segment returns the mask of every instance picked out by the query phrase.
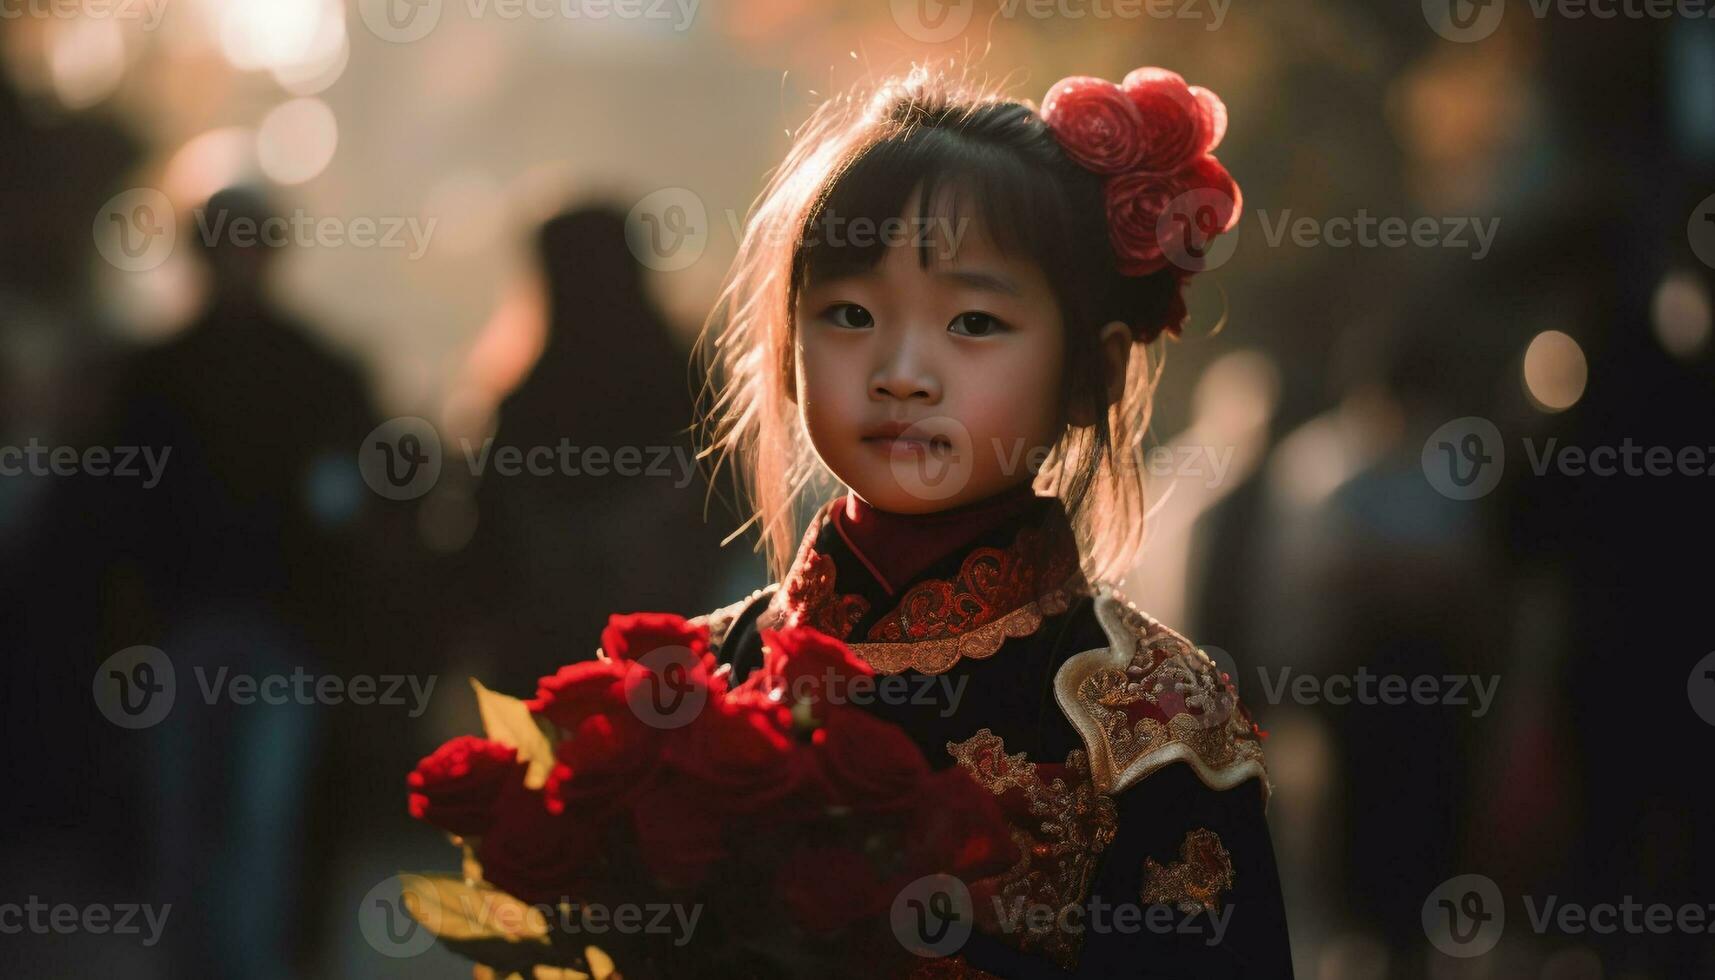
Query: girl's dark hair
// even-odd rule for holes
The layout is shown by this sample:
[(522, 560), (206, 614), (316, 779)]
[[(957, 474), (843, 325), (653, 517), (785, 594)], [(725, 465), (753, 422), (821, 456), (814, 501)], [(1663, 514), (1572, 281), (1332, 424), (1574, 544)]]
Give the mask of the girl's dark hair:
[(734, 458), (741, 489), (750, 495), (774, 571), (782, 572), (796, 542), (795, 504), (821, 471), (791, 405), (794, 310), (799, 292), (823, 280), (874, 267), (898, 241), (839, 234), (861, 222), (873, 229), (899, 218), (913, 197), (918, 201), (911, 242), (923, 267), (944, 257), (947, 239), (918, 230), (978, 226), (997, 249), (1040, 267), (1059, 304), (1067, 342), (1059, 405), (1069, 427), (1038, 477), (1039, 489), (1059, 495), (1079, 532), (1094, 575), (1112, 575), (1134, 555), (1143, 531), (1143, 489), (1137, 459), (1156, 374), (1144, 343), (1134, 344), (1121, 397), (1111, 401), (1099, 332), (1110, 320), (1126, 323), (1134, 338), (1152, 338), (1184, 318), (1179, 279), (1171, 267), (1143, 277), (1120, 276), (1109, 240), (1101, 177), (1072, 162), (1031, 104), (921, 69), (881, 83), (865, 101), (855, 95), (826, 103), (813, 115), (753, 209), (737, 259), (697, 347), (711, 360), (711, 383), (720, 386), (705, 420), (711, 452)]

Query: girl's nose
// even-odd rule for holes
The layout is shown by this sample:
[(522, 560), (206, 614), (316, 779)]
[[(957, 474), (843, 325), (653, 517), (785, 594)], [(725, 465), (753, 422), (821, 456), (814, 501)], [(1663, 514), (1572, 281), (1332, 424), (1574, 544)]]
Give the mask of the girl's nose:
[(884, 354), (883, 360), (872, 376), (870, 390), (871, 400), (884, 401), (889, 399), (920, 400), (927, 404), (937, 404), (941, 397), (941, 386), (935, 372), (930, 369), (912, 343), (903, 340)]

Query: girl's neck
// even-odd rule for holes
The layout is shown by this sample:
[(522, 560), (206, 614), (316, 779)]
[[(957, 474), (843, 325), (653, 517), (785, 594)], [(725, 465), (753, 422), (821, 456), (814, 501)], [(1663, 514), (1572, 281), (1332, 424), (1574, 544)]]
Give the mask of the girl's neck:
[(922, 514), (902, 514), (878, 510), (851, 492), (832, 510), (836, 530), (891, 595), (942, 557), (972, 542), (989, 530), (1029, 508), (1038, 499), (1029, 480), (984, 499), (950, 509)]

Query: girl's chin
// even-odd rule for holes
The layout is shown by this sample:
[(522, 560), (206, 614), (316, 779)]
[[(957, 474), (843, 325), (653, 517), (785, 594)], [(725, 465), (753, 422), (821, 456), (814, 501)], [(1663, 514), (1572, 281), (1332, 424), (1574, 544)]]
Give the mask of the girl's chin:
[(959, 465), (958, 461), (907, 455), (879, 460), (862, 461), (840, 476), (843, 483), (875, 509), (893, 513), (916, 514), (939, 512), (978, 499), (980, 494), (968, 466)]

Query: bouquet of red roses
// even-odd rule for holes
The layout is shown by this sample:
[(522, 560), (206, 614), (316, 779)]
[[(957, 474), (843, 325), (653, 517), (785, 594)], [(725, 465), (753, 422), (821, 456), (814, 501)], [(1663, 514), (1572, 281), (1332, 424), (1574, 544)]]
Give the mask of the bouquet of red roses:
[(914, 960), (889, 929), (889, 912), (904, 887), (925, 876), (947, 874), (970, 880), (1003, 871), (1019, 857), (994, 798), (956, 766), (935, 771), (903, 730), (837, 698), (873, 670), (841, 643), (808, 627), (763, 632), (765, 664), (736, 686), (710, 652), (707, 628), (666, 613), (612, 616), (596, 659), (572, 664), (541, 680), (535, 698), (520, 702), (474, 684), (487, 737), (456, 737), (422, 760), (409, 778), (411, 814), (453, 835), (467, 855), (463, 876), (405, 875), (405, 905), (442, 943), (505, 976), (596, 975), (622, 970), (628, 977), (887, 973), (886, 957)]

